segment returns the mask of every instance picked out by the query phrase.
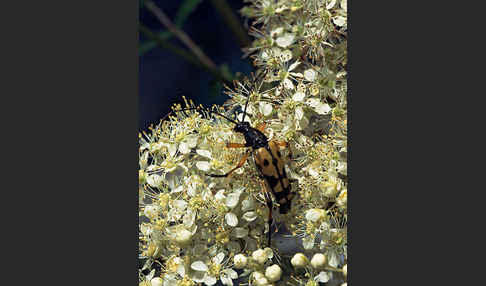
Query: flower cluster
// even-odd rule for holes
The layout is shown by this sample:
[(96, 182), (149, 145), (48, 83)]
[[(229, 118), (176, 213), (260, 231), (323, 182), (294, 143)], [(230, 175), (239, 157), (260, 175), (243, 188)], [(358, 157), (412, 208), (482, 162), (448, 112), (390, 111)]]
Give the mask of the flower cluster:
[(289, 142), (289, 147), (281, 151), (290, 158), (286, 167), (288, 177), (294, 181), (291, 186), (295, 195), (289, 213), (284, 215), (274, 211), (274, 219), (287, 229), (298, 245), (299, 251), (284, 251), (275, 244), (267, 245), (268, 223), (268, 210), (259, 173), (250, 160), (228, 178), (211, 177), (206, 174), (224, 174), (236, 166), (246, 150), (225, 147), (228, 142), (245, 142), (241, 135), (233, 131), (234, 123), (203, 109), (196, 109), (194, 103), (186, 101), (186, 106), (173, 106), (174, 112), (163, 121), (140, 134), (139, 162), (140, 258), (143, 263), (139, 271), (141, 285), (177, 286), (203, 284), (210, 286), (219, 282), (225, 285), (243, 284), (256, 285), (316, 285), (320, 282), (336, 281), (344, 284), (347, 276), (347, 164), (346, 43), (347, 31), (346, 0), (251, 0), (241, 13), (254, 21), (251, 33), (256, 39), (247, 51), (254, 61), (257, 71), (253, 76), (237, 82), (226, 91), (229, 99), (223, 107), (213, 107), (215, 112), (243, 120), (243, 110), (248, 99), (245, 120), (253, 127), (266, 123), (264, 132), (268, 139)]

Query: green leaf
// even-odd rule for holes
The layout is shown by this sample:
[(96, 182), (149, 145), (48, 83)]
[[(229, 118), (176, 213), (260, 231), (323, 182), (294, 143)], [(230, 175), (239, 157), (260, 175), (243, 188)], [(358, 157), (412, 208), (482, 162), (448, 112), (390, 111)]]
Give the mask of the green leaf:
[[(179, 7), (174, 22), (177, 27), (181, 28), (187, 19), (202, 1), (203, 0), (185, 0)], [(141, 44), (139, 48), (139, 57), (156, 47), (157, 45), (156, 41), (150, 40)], [(172, 33), (169, 31), (159, 31), (158, 36), (164, 40), (166, 40), (172, 37)], [(141, 0), (140, 6), (143, 7), (143, 0)]]
[(178, 27), (182, 27), (183, 24), (192, 12), (194, 12), (197, 7), (202, 1), (203, 0), (185, 0), (178, 9), (174, 22)]
[[(140, 44), (139, 49), (139, 56), (141, 56), (152, 49), (157, 46), (157, 42), (153, 40), (148, 40), (143, 43)], [(169, 31), (165, 31), (165, 30), (157, 33), (156, 35), (163, 40), (165, 40), (169, 39), (172, 35), (173, 34)]]

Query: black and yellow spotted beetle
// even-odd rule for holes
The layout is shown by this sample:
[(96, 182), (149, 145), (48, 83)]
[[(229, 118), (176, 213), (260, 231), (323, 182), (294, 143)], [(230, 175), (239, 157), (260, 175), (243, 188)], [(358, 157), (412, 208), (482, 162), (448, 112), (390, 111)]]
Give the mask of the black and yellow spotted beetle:
[[(245, 144), (239, 143), (226, 143), (227, 148), (245, 148), (252, 147), (244, 155), (236, 166), (227, 173), (222, 175), (212, 174), (207, 174), (212, 177), (227, 177), (236, 170), (244, 165), (251, 152), (253, 157), (261, 178), (263, 179), (263, 185), (265, 192), (265, 196), (269, 212), (268, 221), (270, 228), (273, 222), (272, 213), (273, 205), (272, 200), (269, 195), (269, 191), (274, 195), (279, 205), (279, 212), (282, 214), (287, 214), (291, 206), (291, 201), (294, 196), (290, 184), (292, 181), (287, 176), (285, 169), (285, 161), (279, 149), (282, 147), (290, 148), (287, 142), (272, 140), (270, 142), (263, 132), (267, 124), (262, 124), (256, 128), (251, 127), (249, 123), (244, 121), (248, 104), (249, 95), (245, 104), (242, 120), (240, 122), (233, 120), (222, 114), (212, 111), (208, 111), (222, 117), (235, 124), (234, 131), (242, 134), (245, 138)], [(268, 237), (268, 243), (270, 246), (271, 238), (271, 232), (269, 228)]]

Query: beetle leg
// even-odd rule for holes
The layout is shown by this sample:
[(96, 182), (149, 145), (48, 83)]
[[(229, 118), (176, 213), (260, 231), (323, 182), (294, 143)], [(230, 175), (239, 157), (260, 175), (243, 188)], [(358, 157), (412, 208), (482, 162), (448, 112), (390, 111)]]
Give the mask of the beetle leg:
[(227, 143), (226, 146), (228, 148), (239, 148), (248, 147), (245, 144), (237, 143)]
[(250, 153), (250, 150), (248, 150), (241, 159), (237, 166), (231, 170), (227, 173), (222, 175), (212, 174), (207, 174), (208, 176), (215, 177), (227, 177), (231, 175), (235, 170), (243, 166), (247, 159)]
[(268, 232), (268, 246), (272, 245), (271, 244), (271, 233), (272, 235), (271, 229), (273, 222), (273, 218), (272, 214), (273, 204), (272, 199), (266, 185), (264, 181), (259, 181), (261, 182), (264, 193), (265, 200), (268, 208), (269, 209), (268, 222), (269, 227)]
[(264, 132), (265, 129), (267, 124), (268, 123), (264, 122), (260, 124), (255, 128), (262, 132)]

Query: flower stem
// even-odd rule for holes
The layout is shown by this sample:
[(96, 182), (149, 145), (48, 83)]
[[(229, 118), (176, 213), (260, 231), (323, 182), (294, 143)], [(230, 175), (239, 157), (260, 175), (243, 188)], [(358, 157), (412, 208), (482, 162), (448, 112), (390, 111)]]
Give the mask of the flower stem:
[(219, 70), (217, 67), (213, 69), (207, 66), (202, 63), (195, 57), (191, 54), (169, 43), (163, 39), (153, 32), (148, 28), (141, 23), (139, 26), (140, 31), (147, 37), (157, 42), (157, 44), (173, 53), (178, 56), (179, 56), (186, 61), (201, 69), (205, 70), (209, 72), (219, 80), (219, 81), (227, 83), (231, 82), (232, 78), (230, 78)]
[(144, 1), (145, 7), (155, 15), (158, 20), (182, 42), (186, 45), (186, 46), (199, 60), (201, 62), (209, 68), (213, 70), (217, 70), (217, 67), (212, 60), (208, 57), (206, 55), (192, 40), (186, 33), (173, 24), (164, 12), (151, 1)]

